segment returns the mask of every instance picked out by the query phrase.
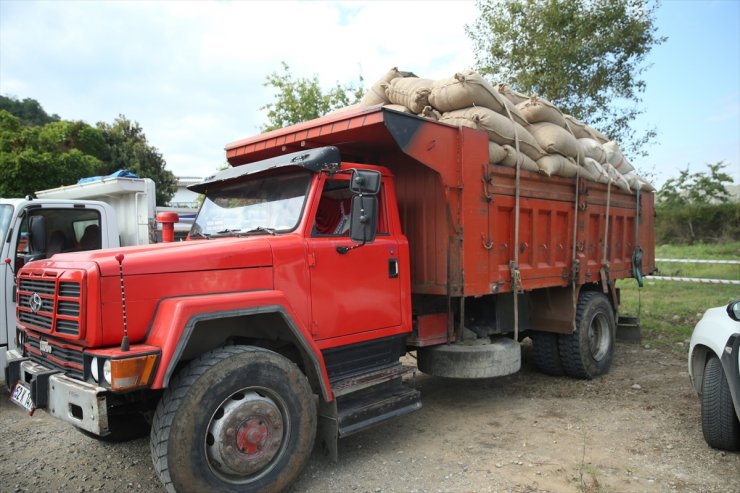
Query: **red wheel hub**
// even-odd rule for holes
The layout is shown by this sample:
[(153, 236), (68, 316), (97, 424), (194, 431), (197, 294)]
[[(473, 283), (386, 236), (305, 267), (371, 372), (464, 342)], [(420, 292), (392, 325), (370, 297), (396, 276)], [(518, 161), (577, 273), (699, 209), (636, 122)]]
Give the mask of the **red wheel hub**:
[(264, 420), (252, 418), (241, 424), (237, 432), (237, 446), (241, 452), (249, 454), (255, 454), (261, 452), (269, 438), (269, 431), (263, 421)]

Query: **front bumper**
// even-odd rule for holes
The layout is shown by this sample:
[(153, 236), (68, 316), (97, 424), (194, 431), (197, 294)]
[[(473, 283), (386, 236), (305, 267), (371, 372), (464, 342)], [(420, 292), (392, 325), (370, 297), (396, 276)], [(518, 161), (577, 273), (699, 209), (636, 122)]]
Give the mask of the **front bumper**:
[(10, 350), (7, 355), (8, 360), (5, 370), (6, 385), (11, 389), (19, 382), (30, 389), (35, 407), (40, 409), (44, 408), (52, 415), (77, 427), (97, 435), (104, 436), (110, 433), (107, 409), (106, 389), (98, 386), (76, 380), (63, 375), (59, 370), (49, 369), (24, 357), (16, 350)]

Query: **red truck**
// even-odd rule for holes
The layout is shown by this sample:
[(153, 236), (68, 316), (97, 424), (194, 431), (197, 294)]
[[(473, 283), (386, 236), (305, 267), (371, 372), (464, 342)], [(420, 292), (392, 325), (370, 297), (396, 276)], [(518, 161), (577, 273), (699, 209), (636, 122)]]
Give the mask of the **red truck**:
[(653, 196), (645, 192), (630, 193), (576, 178), (549, 177), (489, 164), (487, 135), (475, 129), (455, 127), (376, 107), (336, 114), (232, 143), (225, 149), (231, 166), (190, 189), (206, 194), (188, 241), (60, 255), (24, 266), (17, 274), (17, 351), (11, 351), (5, 373), (12, 400), (32, 411), (38, 407), (100, 439), (126, 439), (151, 423), (150, 444), (155, 469), (168, 491), (280, 491), (297, 479), (317, 439), (335, 459), (338, 439), (422, 407), (418, 391), (406, 385), (413, 368), (399, 363), (402, 355), (414, 350), (422, 373), (457, 378), (486, 378), (514, 373), (520, 369), (520, 340), (530, 337), (537, 366), (547, 373), (589, 379), (608, 372), (614, 352), (619, 293), (614, 281), (654, 271)]

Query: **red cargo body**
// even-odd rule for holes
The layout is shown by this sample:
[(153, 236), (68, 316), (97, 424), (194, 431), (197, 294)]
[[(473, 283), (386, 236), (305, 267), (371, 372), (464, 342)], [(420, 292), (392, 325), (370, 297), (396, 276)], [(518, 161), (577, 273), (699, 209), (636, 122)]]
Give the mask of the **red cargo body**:
[[(511, 292), (510, 262), (514, 261), (514, 249), (519, 248), (519, 265), (523, 290), (570, 286), (573, 274), (573, 230), (576, 211), (578, 215), (575, 256), (578, 261), (576, 284), (599, 282), (605, 242), (609, 280), (632, 277), (632, 255), (636, 245), (644, 250), (643, 272), (654, 271), (653, 225), (654, 215), (653, 193), (640, 192), (638, 211), (637, 193), (628, 193), (618, 188), (574, 178), (550, 177), (525, 171), (520, 174), (519, 237), (515, 239), (515, 210), (516, 170), (497, 165), (489, 165), (486, 133), (468, 128), (459, 128), (376, 107), (360, 111), (344, 112), (232, 143), (226, 147), (228, 162), (235, 167), (301, 149), (333, 145), (339, 148), (344, 160), (386, 166), (394, 173), (402, 227), (410, 245), (412, 293), (468, 297)], [(609, 208), (609, 228), (606, 236), (606, 212)], [(634, 224), (639, 213), (638, 229)]]

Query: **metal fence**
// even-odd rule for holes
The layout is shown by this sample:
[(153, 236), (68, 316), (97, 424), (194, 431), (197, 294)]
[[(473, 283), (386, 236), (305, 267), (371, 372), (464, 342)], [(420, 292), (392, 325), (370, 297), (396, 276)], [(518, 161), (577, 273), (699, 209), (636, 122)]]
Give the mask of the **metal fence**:
[[(660, 276), (646, 276), (646, 279), (660, 281), (670, 281), (687, 282), (707, 284), (734, 285), (740, 285), (740, 280), (715, 279), (711, 278), (696, 278), (682, 277)], [(740, 265), (740, 260), (715, 260), (693, 259), (680, 259), (656, 258), (656, 262), (681, 263), (713, 264)]]

